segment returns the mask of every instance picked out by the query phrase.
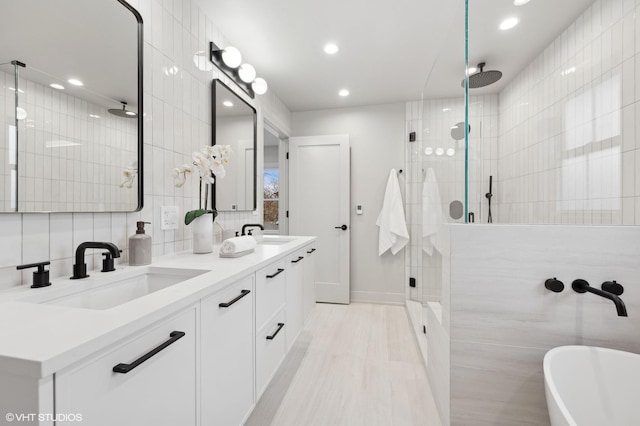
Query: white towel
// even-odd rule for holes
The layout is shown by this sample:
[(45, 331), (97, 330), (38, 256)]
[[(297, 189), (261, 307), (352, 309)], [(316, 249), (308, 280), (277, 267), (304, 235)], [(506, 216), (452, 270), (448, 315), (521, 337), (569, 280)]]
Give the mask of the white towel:
[(435, 174), (432, 168), (428, 168), (423, 184), (422, 201), (422, 221), (423, 225), (422, 238), (423, 249), (428, 255), (432, 255), (434, 248), (441, 252), (440, 232), (442, 228), (445, 218), (442, 211), (442, 205), (438, 185)]
[(253, 236), (242, 236), (230, 238), (222, 242), (220, 249), (220, 253), (225, 254), (233, 254), (246, 251), (248, 250), (255, 249), (257, 242)]
[(389, 175), (384, 198), (382, 209), (377, 219), (376, 224), (379, 228), (379, 244), (378, 251), (380, 256), (385, 252), (390, 249), (395, 256), (409, 241), (409, 235), (406, 224), (402, 199), (398, 180), (396, 170), (392, 169)]

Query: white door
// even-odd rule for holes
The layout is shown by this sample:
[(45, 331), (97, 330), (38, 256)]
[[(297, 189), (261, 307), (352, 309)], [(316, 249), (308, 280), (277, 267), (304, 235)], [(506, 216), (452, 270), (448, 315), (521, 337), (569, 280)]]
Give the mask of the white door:
[(290, 209), (289, 223), (291, 235), (306, 235), (318, 237), (316, 256), (316, 300), (320, 302), (348, 304), (350, 300), (349, 267), (350, 213), (350, 178), (349, 135), (328, 135), (289, 138), (290, 150), (289, 195)]

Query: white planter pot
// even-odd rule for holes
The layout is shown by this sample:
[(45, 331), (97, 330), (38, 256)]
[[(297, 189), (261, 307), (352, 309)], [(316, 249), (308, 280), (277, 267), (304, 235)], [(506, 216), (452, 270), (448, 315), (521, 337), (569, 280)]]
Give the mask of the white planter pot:
[(199, 254), (212, 252), (213, 248), (213, 218), (211, 213), (205, 214), (193, 220), (191, 223), (193, 235), (193, 253)]

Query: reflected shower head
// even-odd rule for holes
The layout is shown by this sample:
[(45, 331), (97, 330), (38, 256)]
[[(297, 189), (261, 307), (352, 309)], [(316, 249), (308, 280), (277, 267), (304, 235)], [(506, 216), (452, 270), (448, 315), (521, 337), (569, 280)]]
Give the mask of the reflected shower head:
[(121, 101), (122, 107), (122, 109), (108, 109), (108, 112), (119, 117), (126, 118), (136, 118), (138, 114), (134, 112), (126, 109), (127, 102)]
[[(478, 63), (479, 72), (469, 76), (469, 88), (472, 89), (484, 87), (495, 83), (502, 78), (502, 72), (494, 70), (488, 71), (483, 70), (486, 64), (484, 62), (479, 64)], [(465, 85), (465, 80), (463, 78), (461, 85), (464, 89)]]

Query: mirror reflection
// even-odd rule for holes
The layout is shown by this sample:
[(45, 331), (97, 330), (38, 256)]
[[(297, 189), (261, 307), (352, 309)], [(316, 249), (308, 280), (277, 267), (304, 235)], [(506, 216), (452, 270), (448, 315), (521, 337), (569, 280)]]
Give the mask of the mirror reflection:
[(141, 19), (139, 14), (122, 0), (61, 0), (54, 2), (43, 0), (2, 1), (0, 8), (0, 125), (4, 128), (0, 134), (0, 212), (76, 212), (133, 211), (141, 208), (141, 128), (139, 115), (141, 95)]
[(219, 80), (213, 80), (214, 118), (213, 144), (230, 145), (233, 152), (231, 162), (225, 166), (226, 174), (224, 180), (215, 183), (214, 196), (214, 207), (219, 211), (253, 211), (256, 207), (256, 111)]

